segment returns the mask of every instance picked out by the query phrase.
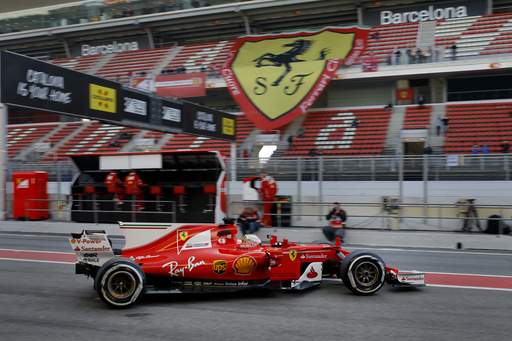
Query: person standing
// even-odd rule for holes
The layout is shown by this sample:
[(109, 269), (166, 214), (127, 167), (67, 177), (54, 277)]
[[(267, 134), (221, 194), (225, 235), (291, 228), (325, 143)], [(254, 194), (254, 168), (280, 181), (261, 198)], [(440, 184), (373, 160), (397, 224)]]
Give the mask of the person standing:
[(457, 50), (458, 48), (456, 44), (453, 44), (451, 47), (452, 56), (451, 54), (452, 60), (456, 60), (457, 58)]
[(440, 136), (441, 131), (443, 124), (444, 124), (441, 116), (437, 116), (436, 123), (436, 135), (439, 136)]
[(481, 149), (479, 145), (478, 144), (474, 144), (471, 149), (471, 154), (476, 155), (480, 154), (481, 153)]
[(489, 149), (488, 145), (484, 144), (481, 148), (481, 150), (480, 150), (482, 154), (488, 154), (490, 153), (490, 149)]
[(260, 192), (260, 198), (263, 203), (263, 211), (262, 224), (265, 226), (272, 226), (272, 209), (274, 205), (275, 198), (278, 190), (276, 181), (263, 170), (260, 174), (260, 180), (261, 180), (259, 192)]
[(505, 154), (508, 154), (510, 150), (510, 146), (508, 141), (503, 141), (501, 145), (501, 152)]

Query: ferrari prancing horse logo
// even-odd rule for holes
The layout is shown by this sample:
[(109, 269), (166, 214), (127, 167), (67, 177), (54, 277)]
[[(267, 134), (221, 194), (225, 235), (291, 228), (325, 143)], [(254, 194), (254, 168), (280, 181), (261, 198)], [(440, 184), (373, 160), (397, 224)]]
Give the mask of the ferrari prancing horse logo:
[(367, 31), (359, 28), (327, 28), (317, 32), (304, 32), (270, 35), (242, 37), (236, 40), (223, 72), (229, 90), (248, 118), (252, 120), (259, 129), (268, 130), (278, 128), (288, 123), (300, 114), (304, 114), (320, 95), (331, 79), (335, 77), (339, 66), (343, 64), (350, 64), (366, 49)]
[(289, 253), (289, 257), (292, 262), (296, 260), (295, 259), (297, 258), (297, 251), (295, 250), (290, 250)]
[(181, 231), (179, 234), (180, 239), (183, 241), (185, 241), (187, 239), (188, 235), (189, 234), (185, 231)]

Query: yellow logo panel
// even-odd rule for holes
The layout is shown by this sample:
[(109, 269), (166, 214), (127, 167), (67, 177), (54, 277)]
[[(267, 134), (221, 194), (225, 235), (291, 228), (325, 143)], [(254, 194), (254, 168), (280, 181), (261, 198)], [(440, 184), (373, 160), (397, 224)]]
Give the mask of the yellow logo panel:
[(235, 120), (233, 119), (223, 117), (222, 120), (222, 133), (226, 135), (231, 135), (231, 136), (235, 135)]
[(89, 108), (93, 110), (101, 111), (111, 113), (117, 113), (117, 93), (116, 89), (111, 88), (94, 84), (89, 84)]

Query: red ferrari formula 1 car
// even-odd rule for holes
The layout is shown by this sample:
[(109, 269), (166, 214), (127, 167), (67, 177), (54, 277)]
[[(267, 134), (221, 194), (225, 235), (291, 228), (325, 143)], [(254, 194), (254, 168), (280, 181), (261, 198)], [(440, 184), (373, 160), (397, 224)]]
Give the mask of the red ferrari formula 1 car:
[(85, 230), (80, 234), (72, 234), (70, 242), (77, 256), (76, 273), (91, 276), (94, 280), (94, 287), (101, 299), (109, 305), (116, 307), (128, 307), (137, 302), (144, 294), (159, 293), (212, 292), (243, 290), (254, 288), (271, 288), (291, 290), (303, 290), (320, 284), (323, 277), (339, 278), (354, 294), (365, 295), (373, 294), (381, 289), (385, 282), (395, 285), (424, 286), (424, 274), (417, 272), (400, 272), (397, 268), (388, 267), (378, 255), (368, 252), (350, 252), (339, 246), (326, 243), (316, 244), (291, 243), (287, 240), (278, 241), (276, 236), (270, 236), (269, 242), (263, 244), (255, 235), (243, 239), (237, 238), (237, 227), (230, 223), (222, 225), (198, 224), (120, 223), (120, 228), (125, 236), (125, 249), (113, 250), (109, 239), (104, 231)]

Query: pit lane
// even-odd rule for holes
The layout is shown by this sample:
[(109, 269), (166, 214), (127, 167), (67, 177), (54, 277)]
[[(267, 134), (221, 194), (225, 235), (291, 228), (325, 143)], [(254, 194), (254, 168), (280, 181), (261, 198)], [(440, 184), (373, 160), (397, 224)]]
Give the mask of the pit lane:
[[(341, 340), (377, 340), (401, 338), (407, 340), (488, 340), (508, 340), (512, 307), (512, 292), (507, 291), (430, 287), (419, 290), (394, 290), (386, 287), (376, 296), (360, 297), (350, 294), (341, 283), (327, 281), (318, 289), (301, 293), (279, 292), (258, 292), (231, 294), (172, 296), (152, 296), (130, 310), (111, 310), (97, 299), (90, 280), (73, 274), (73, 266), (69, 264), (0, 260), (0, 340), (7, 340), (171, 340)], [(430, 271), (476, 273), (494, 275), (510, 275), (512, 271), (512, 254), (487, 252), (437, 252), (433, 250), (387, 250), (375, 250), (388, 262), (399, 265), (403, 268)], [(52, 236), (1, 235), (0, 249), (12, 249), (69, 252), (66, 237)]]

